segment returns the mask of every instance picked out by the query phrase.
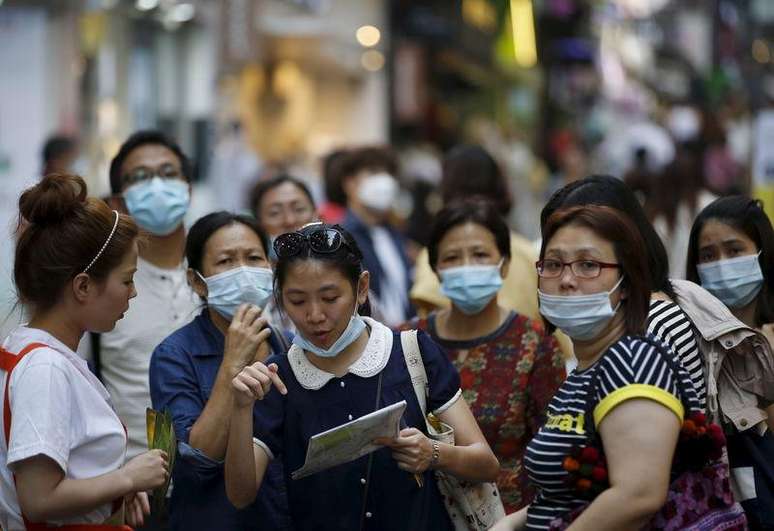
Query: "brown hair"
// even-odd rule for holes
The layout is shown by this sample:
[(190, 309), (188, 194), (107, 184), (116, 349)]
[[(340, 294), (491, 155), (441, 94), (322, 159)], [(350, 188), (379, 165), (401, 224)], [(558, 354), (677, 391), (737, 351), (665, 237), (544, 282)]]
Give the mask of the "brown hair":
[(641, 335), (645, 332), (646, 321), (649, 309), (650, 295), (650, 281), (645, 243), (636, 227), (624, 213), (609, 207), (594, 205), (587, 205), (558, 210), (549, 217), (543, 230), (543, 238), (539, 257), (543, 259), (547, 244), (560, 228), (569, 225), (578, 225), (589, 228), (600, 237), (612, 243), (623, 279), (620, 289), (625, 289), (627, 293), (623, 308), (625, 313), (625, 329), (628, 334)]
[[(115, 214), (103, 200), (87, 196), (87, 186), (81, 177), (65, 174), (53, 174), (45, 177), (36, 185), (23, 192), (19, 200), (19, 235), (15, 253), (14, 278), (21, 303), (32, 306), (36, 311), (48, 310), (58, 302), (67, 282), (86, 269), (98, 254), (109, 237), (115, 221)], [(102, 282), (121, 261), (138, 235), (138, 227), (128, 215), (120, 215), (115, 232), (102, 253), (88, 270), (88, 275)]]

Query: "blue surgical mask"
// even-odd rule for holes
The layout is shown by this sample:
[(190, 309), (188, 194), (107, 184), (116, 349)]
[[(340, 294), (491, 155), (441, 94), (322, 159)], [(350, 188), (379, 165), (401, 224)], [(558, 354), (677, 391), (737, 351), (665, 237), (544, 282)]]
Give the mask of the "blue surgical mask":
[(600, 333), (613, 317), (620, 306), (620, 301), (616, 308), (612, 307), (610, 299), (611, 294), (618, 289), (623, 279), (622, 277), (611, 290), (592, 294), (567, 296), (559, 295), (550, 295), (538, 290), (539, 305), (540, 313), (550, 322), (572, 339), (585, 340), (593, 339)]
[(230, 321), (241, 304), (252, 304), (263, 309), (271, 296), (273, 287), (273, 273), (271, 269), (245, 266), (241, 266), (206, 278), (200, 276), (206, 284), (208, 289), (207, 302), (209, 306)]
[(298, 330), (293, 339), (293, 343), (304, 350), (311, 352), (320, 357), (331, 358), (337, 355), (355, 341), (362, 333), (366, 327), (365, 321), (355, 312), (351, 317), (347, 327), (335, 342), (327, 349), (320, 348), (307, 339)]
[(697, 265), (697, 270), (701, 281), (701, 285), (730, 308), (741, 308), (752, 302), (761, 290), (764, 279), (758, 258), (760, 253), (754, 255), (750, 255), (716, 261)]
[(164, 179), (156, 177), (149, 180), (135, 184), (126, 189), (123, 194), (127, 209), (139, 226), (154, 235), (163, 236), (170, 234), (180, 225), (188, 209), (190, 201), (189, 185), (181, 180), (177, 179)]
[(468, 315), (475, 315), (485, 308), (501, 288), (503, 281), (500, 272), (502, 261), (497, 265), (467, 265), (450, 268), (439, 271), (441, 279), (441, 293), (449, 298), (458, 309)]

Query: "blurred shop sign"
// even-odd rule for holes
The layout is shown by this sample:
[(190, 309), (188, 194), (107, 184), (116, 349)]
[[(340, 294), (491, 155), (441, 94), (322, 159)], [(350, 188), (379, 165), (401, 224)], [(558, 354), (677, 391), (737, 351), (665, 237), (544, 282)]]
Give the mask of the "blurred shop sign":
[(751, 0), (750, 11), (754, 19), (761, 23), (767, 24), (774, 23), (774, 3), (770, 0)]
[(321, 14), (329, 9), (330, 5), (330, 0), (278, 0), (282, 3), (285, 3), (301, 9), (307, 10), (316, 14)]
[(420, 45), (407, 41), (400, 41), (395, 45), (394, 62), (393, 87), (395, 118), (402, 123), (408, 123), (419, 122), (423, 117), (427, 101), (426, 63), (423, 49)]
[(220, 37), (220, 47), (221, 63), (227, 70), (231, 70), (257, 59), (259, 51), (259, 37), (256, 27), (256, 0), (221, 0)]
[(766, 212), (770, 218), (774, 218), (774, 152), (771, 148), (774, 143), (774, 110), (761, 110), (756, 119), (754, 137), (755, 154), (754, 154), (752, 180), (753, 195), (763, 200)]
[(496, 31), (498, 25), (496, 8), (487, 0), (463, 0), (462, 11), (464, 21), (468, 24), (477, 28), (486, 33), (492, 33)]

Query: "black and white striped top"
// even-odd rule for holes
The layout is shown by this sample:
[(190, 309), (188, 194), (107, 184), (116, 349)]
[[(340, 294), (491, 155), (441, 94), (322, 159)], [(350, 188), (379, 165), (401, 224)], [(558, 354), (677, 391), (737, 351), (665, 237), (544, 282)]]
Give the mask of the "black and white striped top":
[[(595, 390), (596, 406), (593, 411), (595, 427), (618, 404), (632, 398), (645, 398), (657, 401), (683, 419), (685, 404), (691, 410), (699, 407), (695, 389), (688, 373), (677, 363), (678, 375), (673, 371), (669, 364), (654, 346), (637, 337), (625, 336), (617, 342), (596, 362), (585, 370), (572, 372), (558, 390), (548, 407), (546, 422), (526, 448), (525, 464), (530, 480), (537, 487), (537, 495), (528, 510), (527, 529), (546, 530), (552, 520), (584, 504), (584, 500), (575, 496), (574, 492), (566, 483), (567, 473), (561, 465), (571, 448), (588, 444), (589, 435), (584, 428), (587, 392), (594, 373), (598, 372), (597, 386)], [(681, 396), (676, 378), (682, 381), (686, 396)]]
[(650, 308), (647, 320), (647, 332), (655, 336), (672, 349), (677, 359), (689, 374), (694, 384), (702, 409), (706, 409), (706, 386), (704, 374), (704, 360), (699, 348), (695, 330), (692, 323), (684, 312), (676, 303), (662, 300), (655, 300), (650, 302)]

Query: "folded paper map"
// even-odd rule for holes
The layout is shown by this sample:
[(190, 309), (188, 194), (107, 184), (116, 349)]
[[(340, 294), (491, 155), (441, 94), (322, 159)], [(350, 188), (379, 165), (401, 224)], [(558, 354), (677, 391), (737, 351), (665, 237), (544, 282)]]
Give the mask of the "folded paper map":
[(382, 437), (394, 438), (398, 436), (401, 417), (406, 407), (406, 401), (404, 400), (371, 413), (342, 425), (313, 436), (309, 442), (305, 462), (301, 468), (292, 473), (291, 478), (296, 480), (344, 463), (350, 462), (370, 453), (382, 447), (373, 443), (374, 439)]

